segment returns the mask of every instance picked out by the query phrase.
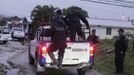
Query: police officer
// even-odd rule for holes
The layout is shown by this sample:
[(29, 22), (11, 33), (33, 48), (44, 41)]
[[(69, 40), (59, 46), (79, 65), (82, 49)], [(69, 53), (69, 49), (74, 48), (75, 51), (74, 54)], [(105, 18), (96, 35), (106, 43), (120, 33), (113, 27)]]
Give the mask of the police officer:
[[(92, 31), (90, 35), (88, 36), (87, 41), (91, 42), (90, 43), (94, 48), (94, 52), (96, 51), (96, 47), (99, 42), (99, 38), (96, 34), (96, 30), (94, 29), (92, 29)], [(93, 58), (93, 63), (92, 66), (94, 63), (94, 59)], [(94, 58), (94, 54), (93, 55)], [(89, 31), (89, 33), (90, 33), (90, 32)]]
[[(96, 30), (94, 29), (92, 29), (92, 34), (88, 36), (87, 41), (91, 42), (93, 45), (97, 45), (95, 44), (99, 43), (99, 38), (96, 34)], [(89, 33), (90, 33), (90, 32), (89, 31)]]
[[(67, 46), (66, 43), (67, 32), (67, 28), (64, 22), (62, 15), (62, 12), (59, 8), (56, 12), (56, 13), (53, 18), (52, 25), (50, 30), (52, 43), (49, 47), (48, 50), (49, 48), (48, 52), (49, 50), (48, 54), (49, 54), (51, 59), (52, 59), (54, 63), (58, 65), (59, 68), (63, 67), (62, 66), (62, 62), (64, 55), (64, 51)], [(53, 53), (55, 51), (58, 50), (58, 62), (56, 59)]]
[(84, 34), (82, 30), (82, 26), (80, 22), (81, 19), (83, 23), (84, 22), (89, 30), (89, 24), (85, 17), (80, 14), (77, 8), (76, 9), (72, 9), (72, 12), (69, 14), (65, 16), (66, 24), (67, 22), (70, 32), (70, 39), (71, 41), (75, 41), (76, 33), (80, 36), (82, 36), (80, 37), (84, 39)]
[(119, 35), (116, 40), (115, 45), (115, 63), (116, 71), (117, 75), (123, 75), (124, 69), (124, 64), (123, 66), (124, 61), (125, 53), (128, 47), (128, 41), (126, 37), (124, 35), (124, 30), (123, 29), (119, 29), (118, 32)]

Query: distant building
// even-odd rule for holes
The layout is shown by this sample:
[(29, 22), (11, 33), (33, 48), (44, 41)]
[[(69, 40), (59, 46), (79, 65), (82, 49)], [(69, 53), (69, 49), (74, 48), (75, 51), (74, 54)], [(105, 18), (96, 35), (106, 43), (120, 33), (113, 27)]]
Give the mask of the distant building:
[[(96, 33), (99, 37), (101, 39), (112, 39), (113, 37), (118, 35), (117, 31), (118, 31), (119, 28), (123, 28), (125, 32), (125, 33), (129, 33), (134, 34), (134, 25), (132, 25), (132, 22), (126, 21), (112, 20), (98, 19), (88, 19), (89, 23), (91, 27), (91, 31), (92, 29), (96, 29)], [(86, 33), (86, 37), (89, 35)], [(87, 30), (84, 32), (88, 32)]]
[(7, 22), (7, 26), (11, 28), (12, 29), (14, 27), (19, 27), (24, 28), (26, 34), (27, 32), (28, 34), (29, 25), (31, 21), (31, 20), (25, 17), (26, 18), (22, 18), (18, 20), (19, 19), (14, 19), (14, 18)]

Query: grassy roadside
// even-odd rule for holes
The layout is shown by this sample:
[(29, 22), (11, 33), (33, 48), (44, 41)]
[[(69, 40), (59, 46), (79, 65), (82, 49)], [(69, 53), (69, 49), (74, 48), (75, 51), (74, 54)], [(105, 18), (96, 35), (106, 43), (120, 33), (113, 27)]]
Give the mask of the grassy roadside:
[[(105, 53), (104, 49), (106, 48), (110, 48), (114, 47), (114, 42), (116, 41), (112, 40), (101, 40), (99, 46), (97, 48), (95, 58), (95, 69), (96, 69), (104, 75), (115, 75), (114, 72), (115, 72), (114, 57), (114, 53), (108, 54)], [(125, 61), (124, 66), (125, 71), (125, 75), (134, 75), (134, 51), (131, 50), (132, 46), (132, 42), (130, 40), (129, 43), (129, 47), (126, 53)]]

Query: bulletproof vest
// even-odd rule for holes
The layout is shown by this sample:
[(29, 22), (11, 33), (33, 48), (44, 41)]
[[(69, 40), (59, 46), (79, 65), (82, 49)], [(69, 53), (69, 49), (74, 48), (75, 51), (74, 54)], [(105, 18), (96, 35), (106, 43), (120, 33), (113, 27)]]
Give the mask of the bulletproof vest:
[(66, 31), (65, 26), (66, 28), (65, 23), (62, 16), (58, 15), (57, 14), (54, 18), (54, 27), (56, 31), (65, 31), (65, 29)]
[(54, 18), (53, 23), (54, 21), (53, 26), (54, 31), (55, 35), (54, 33), (52, 40), (55, 41), (65, 40), (66, 38), (66, 27), (62, 16), (56, 16), (58, 15), (54, 16)]

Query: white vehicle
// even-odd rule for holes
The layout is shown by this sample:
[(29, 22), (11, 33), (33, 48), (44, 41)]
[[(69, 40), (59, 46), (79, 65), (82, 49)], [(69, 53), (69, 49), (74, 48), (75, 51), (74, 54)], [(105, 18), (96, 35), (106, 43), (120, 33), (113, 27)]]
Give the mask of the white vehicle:
[[(75, 65), (78, 72), (79, 75), (83, 75), (79, 73), (83, 72), (87, 72), (84, 70), (89, 70), (90, 68), (91, 66), (92, 68), (94, 58), (93, 55), (94, 49), (90, 44), (89, 42), (81, 42), (83, 41), (75, 42), (71, 42), (67, 41), (67, 49), (66, 47), (63, 61), (63, 64), (62, 64), (64, 68), (64, 64), (65, 66), (69, 66), (74, 67)], [(28, 56), (29, 62), (31, 65), (35, 65), (36, 67), (36, 73), (37, 75), (43, 72), (45, 72), (45, 70), (51, 67), (55, 67), (51, 65), (52, 61), (47, 53), (48, 49), (49, 51), (48, 46), (51, 44), (50, 37), (46, 37), (45, 34), (46, 31), (49, 30), (50, 27), (46, 26), (41, 29), (37, 30), (36, 35), (35, 33), (35, 38), (32, 40), (31, 41), (29, 47), (29, 51)], [(58, 55), (58, 52), (54, 52), (54, 53), (57, 59)]]
[(23, 28), (18, 27), (14, 27), (12, 30), (12, 38), (15, 38), (20, 40), (24, 40), (25, 37), (25, 33)]
[(10, 29), (6, 27), (7, 28), (3, 28), (1, 29), (0, 38), (0, 42), (5, 43), (6, 43), (11, 40), (12, 40), (11, 33), (10, 34)]

